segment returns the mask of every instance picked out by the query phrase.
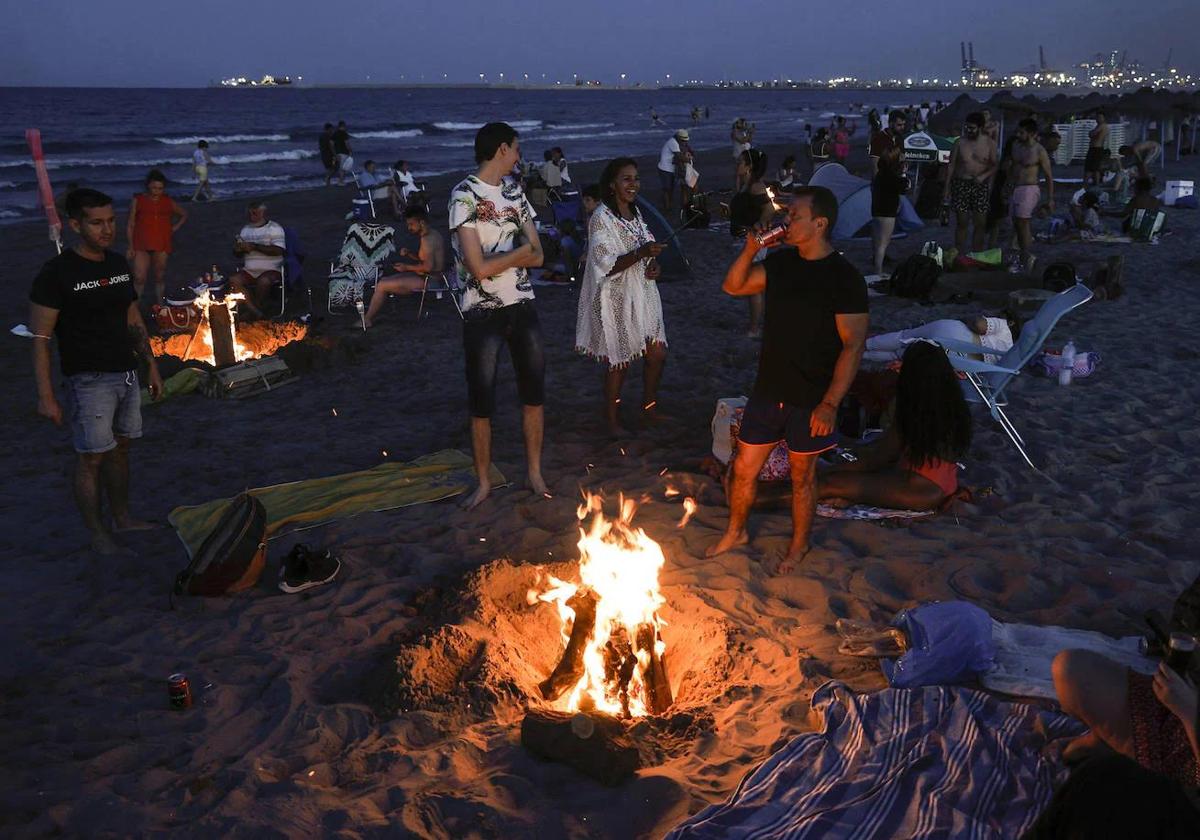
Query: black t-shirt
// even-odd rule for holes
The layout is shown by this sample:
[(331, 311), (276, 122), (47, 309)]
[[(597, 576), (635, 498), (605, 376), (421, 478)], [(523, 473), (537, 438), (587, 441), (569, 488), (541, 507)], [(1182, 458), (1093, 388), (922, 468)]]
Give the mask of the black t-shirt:
[(322, 133), (319, 137), (318, 143), (319, 151), (322, 156), (327, 156), (332, 157), (334, 153), (333, 148), (334, 136), (331, 132), (330, 134)]
[(336, 154), (350, 154), (349, 143), (350, 136), (347, 130), (343, 129), (337, 129), (332, 136), (333, 149)]
[(60, 311), (55, 330), (63, 375), (90, 372), (123, 372), (135, 369), (136, 361), (133, 342), (129, 334), (127, 320), (129, 305), (137, 299), (129, 266), (124, 256), (106, 250), (103, 261), (92, 261), (81, 256), (73, 250), (67, 250), (45, 264), (33, 283), (30, 295), (31, 302)]
[(790, 247), (771, 253), (763, 262), (766, 274), (764, 337), (754, 395), (811, 409), (822, 401), (832, 379), (834, 368), (843, 346), (836, 327), (835, 314), (863, 314), (868, 312), (867, 288), (863, 275), (836, 251), (821, 260), (807, 261), (800, 256), (796, 248)]

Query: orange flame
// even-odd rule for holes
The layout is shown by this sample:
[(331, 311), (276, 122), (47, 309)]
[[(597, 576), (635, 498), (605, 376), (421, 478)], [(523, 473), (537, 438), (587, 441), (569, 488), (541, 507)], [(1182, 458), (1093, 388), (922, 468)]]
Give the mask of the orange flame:
[(690, 497), (686, 497), (683, 502), (684, 514), (677, 526), (678, 528), (682, 528), (686, 525), (697, 510), (697, 504), (694, 498)]
[[(624, 710), (618, 694), (621, 687), (606, 678), (605, 649), (611, 637), (623, 631), (628, 639), (636, 639), (639, 627), (648, 624), (656, 630), (655, 653), (661, 657), (666, 645), (656, 633), (665, 624), (656, 612), (665, 601), (659, 590), (658, 577), (665, 560), (661, 547), (640, 528), (633, 528), (631, 521), (636, 510), (636, 502), (619, 497), (620, 514), (615, 521), (604, 516), (601, 497), (585, 493), (584, 502), (576, 511), (581, 522), (591, 517), (588, 527), (580, 526), (579, 552), (580, 585), (547, 576), (549, 587), (536, 595), (536, 599), (554, 604), (559, 614), (564, 645), (569, 639), (576, 612), (566, 604), (580, 589), (589, 589), (597, 599), (595, 626), (583, 656), (584, 672), (576, 684), (563, 695), (558, 704), (567, 712), (590, 708), (619, 715)], [(628, 687), (629, 711), (634, 717), (647, 715), (645, 683), (642, 674), (650, 659), (648, 652), (637, 650), (638, 663)]]

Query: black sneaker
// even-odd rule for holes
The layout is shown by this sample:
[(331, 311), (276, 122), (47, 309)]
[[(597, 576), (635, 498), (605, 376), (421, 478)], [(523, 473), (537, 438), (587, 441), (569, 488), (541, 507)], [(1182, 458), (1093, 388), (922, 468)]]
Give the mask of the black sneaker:
[(340, 569), (340, 560), (329, 550), (313, 552), (305, 544), (297, 544), (286, 558), (280, 572), (279, 588), (286, 593), (295, 593), (330, 582), (335, 578)]

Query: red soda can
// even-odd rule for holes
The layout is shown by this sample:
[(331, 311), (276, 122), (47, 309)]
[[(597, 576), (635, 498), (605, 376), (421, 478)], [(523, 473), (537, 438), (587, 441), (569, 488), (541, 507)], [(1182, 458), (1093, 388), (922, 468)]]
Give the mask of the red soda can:
[(763, 248), (773, 247), (782, 243), (786, 236), (788, 228), (787, 224), (781, 224), (764, 231), (755, 234), (755, 238)]
[(168, 692), (169, 704), (172, 709), (182, 710), (192, 707), (192, 696), (188, 679), (183, 673), (175, 673), (168, 678)]

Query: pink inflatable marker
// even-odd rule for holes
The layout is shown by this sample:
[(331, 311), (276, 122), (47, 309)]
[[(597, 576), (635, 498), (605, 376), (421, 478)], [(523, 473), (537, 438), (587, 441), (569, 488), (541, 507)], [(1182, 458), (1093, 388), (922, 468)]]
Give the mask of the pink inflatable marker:
[(62, 249), (61, 238), (62, 224), (56, 207), (42, 148), (40, 130), (36, 129), (27, 129), (25, 133), (26, 139), (30, 149), (38, 181), (39, 193), (49, 226), (50, 240), (55, 243), (57, 249), (60, 253)]

